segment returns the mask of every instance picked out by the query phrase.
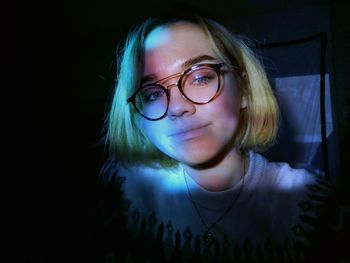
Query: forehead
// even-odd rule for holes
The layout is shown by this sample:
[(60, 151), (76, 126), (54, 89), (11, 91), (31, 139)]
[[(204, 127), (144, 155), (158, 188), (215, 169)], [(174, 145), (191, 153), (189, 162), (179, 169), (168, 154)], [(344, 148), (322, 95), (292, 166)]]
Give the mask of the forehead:
[(145, 70), (144, 74), (147, 74), (149, 70), (152, 73), (162, 72), (165, 66), (170, 70), (180, 70), (183, 63), (190, 58), (198, 56), (208, 55), (209, 56), (216, 57), (208, 37), (204, 32), (202, 28), (195, 24), (187, 22), (179, 22), (168, 25), (163, 25), (156, 28), (150, 32), (145, 41)]
[(174, 23), (163, 25), (157, 27), (150, 32), (146, 38), (145, 45), (145, 52), (161, 47), (163, 45), (168, 45), (175, 43), (171, 41), (177, 40), (177, 42), (184, 42), (195, 39), (199, 39), (208, 42), (207, 37), (202, 29), (196, 24), (188, 22), (178, 22)]

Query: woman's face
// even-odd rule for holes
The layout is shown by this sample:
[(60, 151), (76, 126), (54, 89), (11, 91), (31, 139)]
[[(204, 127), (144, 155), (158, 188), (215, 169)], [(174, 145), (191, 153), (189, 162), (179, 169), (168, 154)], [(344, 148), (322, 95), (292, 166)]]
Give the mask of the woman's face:
[[(141, 117), (141, 130), (156, 147), (165, 154), (182, 163), (191, 166), (204, 165), (213, 161), (233, 149), (234, 141), (239, 121), (239, 112), (243, 106), (239, 95), (238, 82), (234, 73), (224, 66), (221, 71), (221, 92), (214, 100), (207, 104), (201, 105), (196, 105), (184, 98), (176, 85), (170, 88), (170, 100), (167, 115), (160, 120), (151, 121)], [(145, 43), (145, 63), (143, 75), (148, 80), (144, 84), (155, 82), (168, 76), (181, 72), (191, 66), (202, 63), (211, 63), (216, 64), (222, 62), (214, 52), (204, 32), (194, 24), (182, 22), (167, 26), (162, 26), (155, 29), (147, 36)], [(177, 83), (179, 76), (169, 79), (159, 84), (167, 86)]]

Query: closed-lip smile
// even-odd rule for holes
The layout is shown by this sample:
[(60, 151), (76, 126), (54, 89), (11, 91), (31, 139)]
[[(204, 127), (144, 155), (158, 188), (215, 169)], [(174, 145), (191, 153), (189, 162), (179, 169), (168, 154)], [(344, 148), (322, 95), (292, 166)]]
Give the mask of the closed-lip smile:
[(182, 140), (188, 140), (201, 135), (205, 132), (205, 128), (210, 125), (208, 124), (204, 124), (206, 125), (192, 125), (187, 127), (181, 128), (170, 134), (169, 137), (173, 137)]

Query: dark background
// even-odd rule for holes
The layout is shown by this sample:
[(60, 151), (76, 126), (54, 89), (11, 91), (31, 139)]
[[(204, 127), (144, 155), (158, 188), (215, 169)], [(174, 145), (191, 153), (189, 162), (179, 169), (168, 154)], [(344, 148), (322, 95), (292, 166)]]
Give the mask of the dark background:
[[(114, 78), (116, 46), (125, 36), (128, 29), (146, 17), (168, 11), (170, 7), (179, 1), (135, 1), (105, 1), (39, 2), (13, 3), (2, 10), (4, 31), (1, 52), (5, 66), (3, 72), (5, 83), (2, 96), (6, 123), (3, 130), (10, 132), (2, 138), (10, 147), (5, 152), (10, 161), (4, 165), (12, 172), (3, 175), (15, 179), (14, 185), (19, 194), (9, 195), (17, 202), (11, 203), (10, 220), (15, 222), (15, 253), (11, 262), (96, 262), (96, 226), (98, 198), (98, 187), (97, 180), (100, 168), (106, 157), (104, 149), (98, 142), (108, 99), (111, 93)], [(349, 146), (350, 105), (349, 73), (350, 63), (349, 2), (345, 0), (331, 1), (322, 0), (292, 1), (277, 0), (259, 1), (212, 1), (187, 1), (197, 9), (222, 21), (237, 24), (238, 29), (253, 37), (270, 42), (287, 40), (301, 35), (324, 29), (329, 32), (329, 64), (331, 68), (333, 115), (337, 151), (333, 153), (336, 157), (338, 174), (335, 180), (339, 194), (346, 201), (350, 175), (347, 160), (350, 155)], [(289, 17), (277, 24), (268, 18)], [(293, 27), (301, 21), (303, 26)]]

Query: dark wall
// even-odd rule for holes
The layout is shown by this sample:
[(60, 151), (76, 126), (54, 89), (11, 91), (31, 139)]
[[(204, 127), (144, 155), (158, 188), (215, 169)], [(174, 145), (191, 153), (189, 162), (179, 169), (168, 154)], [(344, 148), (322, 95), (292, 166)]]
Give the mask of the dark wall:
[(12, 168), (20, 177), (20, 202), (19, 221), (20, 236), (16, 245), (15, 262), (95, 262), (96, 242), (94, 236), (95, 231), (97, 176), (104, 157), (102, 150), (96, 144), (102, 121), (106, 90), (99, 89), (97, 80), (99, 71), (98, 67), (101, 63), (99, 41), (98, 33), (89, 24), (83, 3), (71, 3), (58, 2), (42, 3), (29, 2), (15, 8), (14, 25), (11, 24), (11, 61), (12, 71), (10, 91), (13, 98), (11, 105), (7, 110), (11, 113), (12, 142), (9, 153), (13, 158)]
[(338, 139), (338, 145), (340, 153), (338, 164), (341, 176), (339, 176), (338, 186), (344, 196), (344, 200), (350, 200), (348, 195), (350, 184), (350, 172), (348, 163), (348, 159), (350, 155), (350, 90), (349, 88), (350, 84), (350, 23), (349, 15), (350, 11), (350, 5), (349, 1), (342, 0), (330, 1), (330, 17), (332, 46), (331, 47), (333, 55), (331, 59), (333, 82), (334, 87), (333, 91), (335, 114), (335, 126)]
[[(114, 69), (115, 49), (118, 42), (124, 38), (129, 27), (148, 15), (160, 13), (166, 10), (169, 4), (164, 1), (126, 1), (123, 6), (117, 1), (76, 2), (70, 3), (63, 2), (37, 3), (32, 2), (12, 8), (14, 14), (7, 17), (8, 33), (11, 38), (7, 67), (11, 70), (9, 88), (13, 101), (7, 109), (11, 116), (9, 124), (13, 138), (8, 153), (13, 162), (11, 166), (19, 175), (20, 200), (19, 219), (20, 239), (17, 256), (21, 258), (21, 262), (95, 262), (96, 240), (94, 240), (97, 198), (97, 178), (100, 167), (106, 157), (102, 146), (97, 145), (106, 107), (106, 102), (110, 95), (114, 77)], [(203, 11), (225, 21), (243, 21), (245, 17), (256, 17), (273, 16), (281, 12), (318, 8), (330, 10), (330, 29), (332, 40), (332, 58), (335, 108), (335, 126), (339, 146), (349, 145), (349, 50), (348, 1), (333, 1), (329, 7), (327, 1), (270, 1), (263, 4), (259, 1), (237, 1), (222, 1), (221, 5), (212, 6), (212, 1), (202, 1), (200, 6)], [(350, 156), (349, 149), (345, 147), (340, 147), (340, 156), (341, 181), (345, 189), (349, 186), (348, 171), (346, 164), (346, 156)], [(312, 23), (310, 27), (319, 27)], [(283, 32), (288, 38), (288, 31)]]

